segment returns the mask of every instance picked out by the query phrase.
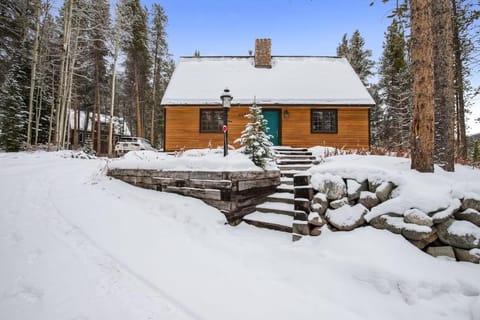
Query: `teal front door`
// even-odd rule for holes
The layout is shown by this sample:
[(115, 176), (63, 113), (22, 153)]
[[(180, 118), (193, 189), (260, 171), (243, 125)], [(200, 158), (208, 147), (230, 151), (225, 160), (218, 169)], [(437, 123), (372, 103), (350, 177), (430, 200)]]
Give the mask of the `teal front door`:
[(270, 139), (273, 145), (279, 145), (280, 143), (280, 111), (278, 110), (263, 110), (262, 112), (264, 117), (268, 122), (267, 128), (268, 126), (268, 128), (266, 133), (272, 136)]

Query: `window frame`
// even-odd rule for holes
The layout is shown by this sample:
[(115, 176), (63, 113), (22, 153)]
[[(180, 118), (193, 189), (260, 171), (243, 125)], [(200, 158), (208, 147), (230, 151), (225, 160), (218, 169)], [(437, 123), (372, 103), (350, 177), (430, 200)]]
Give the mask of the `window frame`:
[[(338, 110), (336, 109), (311, 109), (310, 119), (311, 133), (314, 134), (337, 134), (338, 132)], [(333, 130), (328, 130), (322, 129), (318, 130), (314, 130), (314, 113), (318, 113), (316, 112), (329, 113), (333, 113), (335, 117), (335, 126)]]
[[(199, 132), (202, 133), (222, 133), (223, 121), (223, 109), (213, 108), (203, 108), (199, 109)], [(218, 129), (204, 129), (202, 125), (203, 125), (202, 117), (205, 113), (209, 113), (207, 112), (212, 112), (212, 116), (215, 112), (217, 112), (221, 114), (221, 125), (219, 125)]]

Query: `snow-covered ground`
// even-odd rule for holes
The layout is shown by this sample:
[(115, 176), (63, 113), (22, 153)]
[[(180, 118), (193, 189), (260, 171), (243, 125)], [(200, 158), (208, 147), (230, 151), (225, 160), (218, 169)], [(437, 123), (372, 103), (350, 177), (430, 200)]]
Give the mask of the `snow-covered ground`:
[[(106, 160), (85, 160), (68, 158), (68, 153), (32, 153), (0, 154), (0, 319), (223, 319), (480, 319), (480, 266), (430, 257), (411, 245), (401, 236), (367, 227), (348, 232), (323, 232), (321, 236), (292, 243), (290, 235), (256, 228), (242, 224), (236, 227), (227, 226), (221, 212), (195, 199), (137, 188), (105, 176)], [(458, 173), (459, 184), (479, 176), (478, 172), (462, 167)], [(382, 170), (399, 169), (400, 163), (386, 159)], [(348, 165), (348, 157), (338, 157), (337, 163), (343, 161)]]

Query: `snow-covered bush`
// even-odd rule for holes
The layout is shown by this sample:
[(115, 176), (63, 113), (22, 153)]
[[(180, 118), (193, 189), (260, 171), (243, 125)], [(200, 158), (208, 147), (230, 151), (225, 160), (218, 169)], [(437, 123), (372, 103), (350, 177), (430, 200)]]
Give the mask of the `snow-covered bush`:
[(271, 149), (272, 145), (270, 138), (271, 136), (266, 133), (268, 121), (264, 119), (262, 112), (262, 108), (255, 103), (249, 108), (250, 112), (245, 117), (251, 121), (246, 126), (246, 127), (242, 132), (241, 137), (234, 142), (239, 143), (244, 147), (244, 153), (249, 156), (252, 161), (259, 167), (264, 168), (267, 163), (273, 156)]

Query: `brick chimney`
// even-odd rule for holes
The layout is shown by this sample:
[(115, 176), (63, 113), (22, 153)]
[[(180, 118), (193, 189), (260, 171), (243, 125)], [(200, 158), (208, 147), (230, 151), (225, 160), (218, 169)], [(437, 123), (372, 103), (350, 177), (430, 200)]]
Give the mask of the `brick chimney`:
[(266, 38), (268, 39), (256, 39), (255, 44), (255, 55), (254, 59), (256, 68), (270, 68), (272, 67), (271, 60), (271, 39)]

